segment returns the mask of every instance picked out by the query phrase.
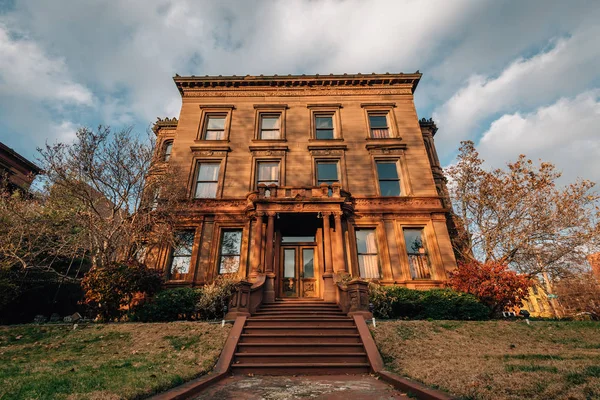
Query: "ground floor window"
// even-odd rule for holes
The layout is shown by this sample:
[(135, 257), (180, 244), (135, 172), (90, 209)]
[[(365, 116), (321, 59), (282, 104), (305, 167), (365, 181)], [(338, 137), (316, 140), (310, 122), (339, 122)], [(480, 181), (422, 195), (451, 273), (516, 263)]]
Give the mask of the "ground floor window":
[(239, 269), (240, 263), (241, 249), (242, 229), (232, 229), (230, 230), (223, 230), (221, 236), (219, 267), (219, 274), (236, 273)]
[(424, 235), (423, 228), (404, 228), (403, 230), (409, 264), (412, 279), (431, 279), (431, 270), (427, 250), (424, 241)]
[(170, 267), (170, 272), (171, 276), (179, 274), (187, 274), (190, 269), (191, 259), (193, 247), (194, 235), (194, 231), (182, 231), (175, 234), (175, 242), (172, 253)]
[(365, 278), (380, 278), (379, 264), (376, 237), (376, 229), (356, 229), (356, 235), (357, 251), (358, 255), (359, 271), (360, 277)]

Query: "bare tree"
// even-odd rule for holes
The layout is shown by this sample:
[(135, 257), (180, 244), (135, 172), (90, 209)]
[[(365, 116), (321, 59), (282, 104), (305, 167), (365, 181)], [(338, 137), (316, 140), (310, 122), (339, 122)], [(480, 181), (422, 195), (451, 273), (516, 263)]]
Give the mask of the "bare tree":
[(474, 257), (483, 261), (498, 261), (509, 264), (519, 271), (531, 275), (546, 273), (555, 276), (562, 276), (585, 263), (585, 257), (597, 248), (600, 235), (600, 219), (599, 196), (592, 190), (595, 184), (586, 180), (580, 180), (562, 187), (556, 181), (561, 175), (551, 163), (542, 162), (537, 166), (523, 154), (513, 163), (508, 163), (506, 169), (485, 170), (472, 142), (462, 142), (457, 164), (447, 169), (446, 173), (450, 180), (450, 191), (455, 212), (464, 223), (467, 247), (459, 250), (467, 257)]
[(65, 197), (79, 204), (73, 216), (84, 229), (85, 235), (82, 244), (89, 252), (92, 262), (92, 267), (129, 258), (133, 251), (142, 251), (170, 239), (172, 217), (182, 205), (185, 192), (184, 187), (175, 178), (168, 164), (155, 171), (151, 169), (156, 156), (154, 136), (138, 137), (130, 128), (114, 132), (110, 128), (100, 126), (96, 131), (81, 127), (77, 132), (76, 139), (72, 144), (58, 143), (39, 150), (49, 184)]

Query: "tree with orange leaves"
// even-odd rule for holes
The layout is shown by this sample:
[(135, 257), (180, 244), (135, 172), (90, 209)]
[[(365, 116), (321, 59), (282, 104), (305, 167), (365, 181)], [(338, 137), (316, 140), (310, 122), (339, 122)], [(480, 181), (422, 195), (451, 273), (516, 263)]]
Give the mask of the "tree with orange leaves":
[(527, 275), (519, 274), (508, 268), (508, 265), (495, 261), (489, 261), (485, 263), (481, 263), (475, 260), (460, 265), (458, 269), (450, 273), (449, 284), (454, 290), (472, 294), (478, 298), (483, 303), (489, 307), (491, 311), (491, 315), (496, 315), (507, 307), (521, 306), (521, 301), (527, 296), (528, 290), (532, 283), (531, 279)]

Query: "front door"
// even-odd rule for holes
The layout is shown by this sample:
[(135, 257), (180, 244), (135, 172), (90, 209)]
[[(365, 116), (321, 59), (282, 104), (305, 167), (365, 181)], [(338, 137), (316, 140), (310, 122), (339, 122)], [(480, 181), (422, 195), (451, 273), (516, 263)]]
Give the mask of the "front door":
[(316, 246), (312, 245), (281, 245), (280, 280), (280, 296), (283, 298), (292, 298), (305, 297), (310, 298), (319, 297), (318, 277), (319, 273), (316, 260)]

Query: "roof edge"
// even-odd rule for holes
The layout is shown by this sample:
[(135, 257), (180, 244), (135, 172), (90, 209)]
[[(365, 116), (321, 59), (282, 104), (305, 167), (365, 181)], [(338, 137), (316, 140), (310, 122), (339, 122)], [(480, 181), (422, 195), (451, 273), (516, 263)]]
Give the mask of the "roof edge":
[(354, 74), (305, 75), (277, 75), (267, 76), (263, 75), (255, 76), (250, 75), (242, 76), (194, 76), (181, 76), (176, 74), (173, 79), (181, 95), (188, 89), (220, 89), (224, 87), (320, 87), (338, 87), (342, 86), (357, 87), (367, 87), (376, 85), (376, 87), (402, 85), (410, 85), (413, 94), (422, 76), (418, 70), (414, 73)]

